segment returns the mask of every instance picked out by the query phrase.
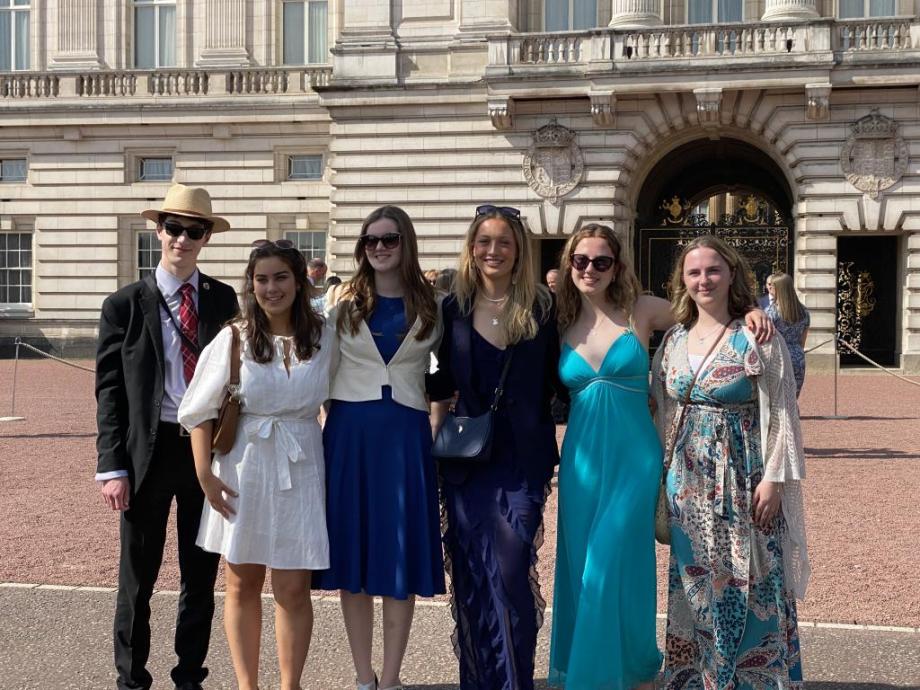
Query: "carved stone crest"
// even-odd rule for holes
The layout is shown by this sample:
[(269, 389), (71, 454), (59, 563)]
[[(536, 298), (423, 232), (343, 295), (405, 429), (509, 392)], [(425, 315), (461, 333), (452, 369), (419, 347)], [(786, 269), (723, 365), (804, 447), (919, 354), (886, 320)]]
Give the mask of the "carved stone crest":
[(895, 184), (907, 170), (909, 154), (908, 147), (898, 133), (898, 124), (874, 110), (870, 114), (857, 121), (851, 128), (851, 133), (841, 152), (841, 167), (849, 183), (873, 199), (877, 199), (879, 193)]
[(523, 160), (523, 175), (529, 186), (539, 195), (555, 204), (562, 198), (574, 190), (581, 181), (584, 173), (584, 157), (576, 141), (575, 132), (554, 122), (538, 129), (533, 135), (533, 143)]

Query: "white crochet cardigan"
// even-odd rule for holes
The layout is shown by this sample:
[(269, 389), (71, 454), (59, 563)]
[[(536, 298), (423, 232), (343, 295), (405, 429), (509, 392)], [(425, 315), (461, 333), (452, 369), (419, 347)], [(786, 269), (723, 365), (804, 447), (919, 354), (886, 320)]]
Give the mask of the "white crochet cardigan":
[[(746, 358), (745, 367), (747, 375), (756, 380), (760, 420), (761, 448), (765, 449), (764, 464), (764, 480), (783, 483), (782, 508), (787, 525), (783, 548), (786, 585), (799, 600), (804, 598), (810, 574), (806, 540), (803, 499), (801, 482), (805, 477), (804, 451), (796, 395), (796, 388), (790, 357), (782, 338), (775, 337), (768, 343), (760, 346), (748, 328), (742, 328), (754, 353)], [(657, 404), (655, 419), (663, 444), (667, 448), (666, 436), (678, 413), (681, 402), (668, 396), (662, 362), (666, 347), (670, 346), (672, 333), (684, 327), (677, 325), (668, 332), (652, 363), (652, 381), (651, 388)]]

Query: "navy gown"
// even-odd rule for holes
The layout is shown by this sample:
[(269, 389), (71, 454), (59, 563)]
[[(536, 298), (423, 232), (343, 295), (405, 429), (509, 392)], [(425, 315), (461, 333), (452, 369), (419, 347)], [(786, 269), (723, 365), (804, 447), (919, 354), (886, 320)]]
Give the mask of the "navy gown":
[[(380, 400), (352, 402), (333, 399), (323, 433), (327, 492), (327, 519), (330, 547), (330, 569), (314, 572), (313, 587), (317, 589), (343, 589), (351, 592), (405, 599), (412, 595), (429, 596), (446, 592), (441, 548), (436, 469), (431, 457), (431, 431), (427, 413), (393, 402), (389, 386), (384, 386)], [(407, 331), (403, 299), (378, 297), (378, 304), (368, 323), (381, 356), (387, 363), (396, 352)]]
[[(558, 343), (553, 315), (545, 322), (537, 339), (516, 344), (503, 399), (495, 418), (491, 462), (481, 464), (442, 465), (442, 496), (446, 522), (444, 545), (452, 586), (452, 606), (456, 627), (452, 640), (459, 660), (460, 690), (533, 690), (535, 646), (545, 607), (536, 574), (537, 552), (542, 543), (543, 511), (558, 453), (555, 440), (555, 427), (550, 412), (551, 384), (558, 360)], [(476, 415), (490, 405), (508, 350), (497, 349), (472, 328), (469, 318), (456, 313), (455, 304), (444, 302), (445, 334), (439, 354), (439, 370), (430, 386), (434, 399), (444, 399), (451, 388), (459, 391), (458, 414)], [(535, 395), (528, 394), (528, 387), (534, 387)]]

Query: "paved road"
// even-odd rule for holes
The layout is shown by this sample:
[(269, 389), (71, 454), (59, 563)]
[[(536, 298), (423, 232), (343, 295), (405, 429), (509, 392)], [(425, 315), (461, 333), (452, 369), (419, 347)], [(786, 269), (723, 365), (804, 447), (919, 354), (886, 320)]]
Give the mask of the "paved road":
[[(39, 587), (32, 588), (0, 586), (0, 690), (108, 690), (113, 687), (110, 633), (115, 594), (108, 590)], [(920, 688), (920, 633), (820, 628), (806, 625), (801, 628), (808, 690), (889, 690), (893, 688)], [(441, 604), (419, 605), (402, 678), (415, 690), (454, 690), (457, 686), (457, 670), (449, 640), (452, 624), (449, 609)], [(346, 639), (334, 597), (315, 600), (316, 621), (313, 645), (304, 678), (305, 690), (346, 690), (354, 687)], [(154, 595), (152, 620), (154, 644), (150, 667), (156, 679), (154, 690), (171, 690), (167, 674), (172, 662), (171, 637), (176, 601), (175, 593), (163, 592)], [(207, 690), (234, 689), (232, 671), (222, 631), (216, 628), (210, 659), (211, 672)], [(278, 687), (277, 667), (271, 641), (273, 633), (271, 600), (264, 599), (263, 690)], [(549, 626), (543, 626), (537, 660), (538, 675), (544, 675), (547, 663)], [(538, 689), (546, 688), (545, 682), (538, 682)]]

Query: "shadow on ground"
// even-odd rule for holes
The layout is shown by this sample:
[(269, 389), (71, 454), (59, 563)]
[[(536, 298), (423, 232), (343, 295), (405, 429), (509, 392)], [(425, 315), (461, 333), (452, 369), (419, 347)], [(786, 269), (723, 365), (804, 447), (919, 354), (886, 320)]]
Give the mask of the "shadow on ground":
[(806, 447), (805, 452), (808, 457), (823, 458), (880, 459), (916, 459), (918, 454), (887, 448), (814, 448)]

